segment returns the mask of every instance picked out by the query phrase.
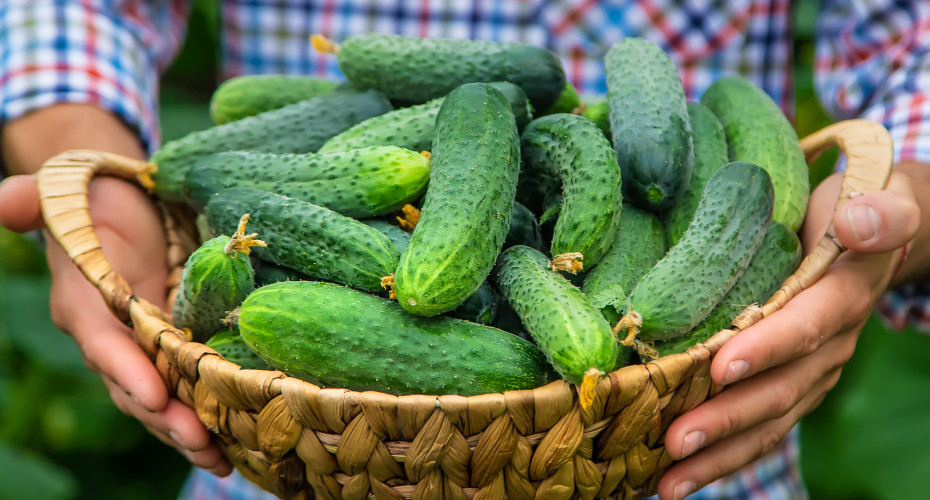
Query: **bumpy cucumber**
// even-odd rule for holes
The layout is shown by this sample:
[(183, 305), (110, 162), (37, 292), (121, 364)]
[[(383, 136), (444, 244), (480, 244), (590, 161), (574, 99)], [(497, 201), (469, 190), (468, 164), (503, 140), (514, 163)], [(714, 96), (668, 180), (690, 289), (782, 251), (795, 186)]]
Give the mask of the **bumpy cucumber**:
[(628, 300), (627, 315), (635, 313), (641, 317), (640, 338), (644, 340), (667, 340), (684, 335), (706, 317), (735, 283), (756, 252), (771, 221), (774, 194), (770, 177), (764, 169), (749, 163), (733, 162), (722, 166), (709, 180), (691, 224), (677, 244), (642, 279), (633, 289)]
[(726, 139), (723, 128), (716, 116), (707, 108), (699, 103), (689, 102), (687, 105), (693, 136), (694, 162), (692, 175), (689, 183), (672, 207), (662, 215), (669, 247), (674, 246), (690, 224), (704, 188), (715, 171), (728, 162), (728, 153)]
[(223, 190), (213, 196), (207, 204), (205, 212), (209, 226), (215, 231), (224, 232), (235, 223), (232, 213), (251, 212), (251, 227), (260, 234), (268, 244), (268, 248), (259, 248), (254, 252), (258, 258), (298, 271), (315, 278), (332, 281), (365, 291), (382, 292), (381, 279), (391, 273), (396, 265), (399, 253), (392, 241), (374, 228), (325, 208), (288, 197), (248, 187), (237, 187)]
[(150, 159), (159, 169), (152, 175), (155, 182), (154, 192), (161, 200), (179, 202), (184, 200), (184, 179), (192, 164), (202, 156), (223, 151), (244, 150), (278, 153), (298, 153), (315, 152), (330, 137), (367, 118), (382, 114), (392, 109), (390, 102), (382, 95), (374, 91), (336, 91), (328, 94), (289, 105), (229, 123), (190, 133), (182, 137), (165, 143)]
[(686, 335), (670, 341), (656, 344), (656, 348), (661, 356), (682, 352), (694, 344), (705, 341), (722, 329), (729, 327), (735, 317), (748, 305), (764, 301), (773, 295), (792, 272), (796, 270), (802, 258), (802, 248), (798, 235), (782, 223), (772, 222), (768, 229), (758, 250), (751, 260), (749, 266), (741, 275), (735, 284), (708, 316)]
[(402, 229), (398, 226), (389, 222), (379, 219), (366, 219), (360, 221), (374, 228), (388, 237), (396, 246), (401, 253), (405, 249), (410, 237), (410, 233)]
[(469, 83), (461, 86), (449, 93), (437, 117), (430, 178), (419, 221), (393, 275), (397, 299), (404, 309), (418, 315), (431, 316), (452, 310), (473, 294), (490, 273), (510, 226), (520, 160), (519, 137), (509, 103), (499, 90), (484, 83)]
[(253, 256), (252, 261), (255, 277), (255, 286), (257, 287), (281, 281), (289, 281), (312, 280), (312, 278), (301, 272), (266, 261)]
[(510, 227), (506, 236), (503, 248), (505, 248), (516, 245), (524, 245), (541, 251), (544, 250), (544, 243), (539, 224), (534, 214), (527, 207), (515, 201), (513, 209)]
[(214, 123), (219, 125), (275, 109), (304, 100), (313, 98), (331, 92), (338, 86), (340, 82), (317, 77), (298, 75), (270, 74), (266, 75), (245, 75), (231, 78), (220, 84), (211, 97), (209, 111)]
[(629, 204), (624, 204), (620, 216), (619, 226), (609, 250), (601, 259), (598, 265), (586, 273), (581, 288), (593, 305), (600, 308), (609, 321), (615, 322), (624, 311), (628, 295), (644, 275), (661, 259), (665, 256), (667, 250), (665, 231), (658, 217), (654, 214), (637, 208)]
[(623, 175), (623, 193), (635, 206), (652, 211), (661, 211), (671, 206), (689, 181), (693, 166), (692, 135), (683, 87), (676, 66), (660, 47), (643, 38), (625, 38), (608, 49), (604, 62), (607, 83), (609, 112), (612, 140)]
[(189, 202), (199, 212), (212, 195), (225, 188), (247, 186), (273, 192), (325, 207), (352, 218), (372, 217), (393, 212), (423, 195), (429, 176), (429, 158), (416, 152), (393, 146), (376, 146), (356, 150), (327, 154), (281, 154), (240, 151), (223, 152), (203, 157), (192, 166), (185, 179), (185, 193)]
[(612, 137), (610, 126), (609, 106), (606, 97), (591, 97), (583, 101), (581, 115), (587, 118), (596, 124), (607, 137)]
[(590, 384), (596, 382), (599, 377), (615, 368), (619, 353), (619, 346), (610, 326), (595, 307), (588, 302), (583, 293), (559, 274), (548, 269), (548, 260), (544, 254), (528, 247), (514, 245), (502, 253), (494, 271), (494, 279), (498, 289), (521, 319), (524, 326), (561, 376), (570, 383), (581, 384), (586, 382), (585, 390), (590, 390)]
[(492, 292), (490, 285), (485, 281), (479, 288), (460, 305), (448, 313), (449, 316), (481, 324), (488, 325), (492, 323), (496, 318), (498, 307), (498, 296)]
[(543, 111), (539, 116), (560, 113), (572, 113), (580, 107), (581, 103), (580, 97), (575, 87), (570, 81), (566, 80), (564, 88), (556, 102)]
[(237, 364), (244, 369), (271, 370), (272, 368), (247, 345), (239, 333), (238, 329), (227, 328), (216, 333), (208, 339), (205, 345), (215, 350), (222, 355), (224, 359)]
[(542, 47), (526, 44), (456, 39), (424, 38), (369, 33), (349, 37), (342, 42), (337, 53), (340, 68), (349, 80), (360, 88), (369, 88), (381, 91), (392, 100), (420, 103), (447, 94), (462, 83), (507, 81), (522, 87), (535, 109), (545, 110), (558, 99), (565, 86), (565, 75), (559, 58), (552, 52)]
[(410, 315), (394, 302), (334, 284), (321, 282), (283, 282), (256, 289), (242, 304), (239, 315), (239, 329), (245, 342), (271, 365), (291, 375), (324, 387), (345, 388), (358, 391), (371, 390), (394, 394), (456, 394), (466, 396), (538, 387), (552, 379), (551, 372), (541, 352), (529, 342), (497, 329), (448, 317), (424, 318)]
[(740, 76), (728, 76), (716, 80), (702, 96), (701, 103), (707, 107), (718, 117), (724, 128), (728, 145), (730, 161), (743, 161), (757, 164), (768, 171), (775, 187), (776, 199), (773, 219), (786, 224), (795, 232), (799, 229), (805, 216), (810, 191), (808, 168), (795, 130), (784, 114), (767, 94), (751, 82)]
[(561, 207), (551, 240), (550, 251), (553, 258), (568, 253), (580, 253), (583, 257), (583, 265), (587, 268), (594, 267), (611, 245), (618, 225), (622, 199), (620, 166), (610, 143), (593, 122), (579, 115), (561, 113), (542, 117), (531, 121), (521, 135), (521, 154), (523, 163), (520, 179), (558, 171), (562, 192)]
[[(195, 341), (202, 342), (225, 327), (224, 320), (228, 312), (236, 308), (254, 288), (254, 272), (249, 258), (250, 246), (264, 243), (244, 233), (244, 229), (248, 216), (241, 217), (230, 213), (230, 224), (220, 232), (225, 234), (206, 241), (190, 255), (185, 263), (177, 293), (172, 309), (173, 326), (189, 329)], [(235, 212), (241, 215), (247, 210)], [(233, 236), (224, 236), (236, 232)]]
[[(319, 150), (320, 154), (356, 149), (376, 145), (392, 145), (416, 151), (431, 150), (434, 135), (436, 116), (445, 98), (442, 96), (424, 103), (394, 110), (384, 114), (370, 118), (353, 126), (328, 140)], [(526, 96), (521, 88), (508, 82), (493, 82), (488, 83), (504, 93), (511, 105), (518, 129), (522, 129), (532, 118), (532, 111)]]

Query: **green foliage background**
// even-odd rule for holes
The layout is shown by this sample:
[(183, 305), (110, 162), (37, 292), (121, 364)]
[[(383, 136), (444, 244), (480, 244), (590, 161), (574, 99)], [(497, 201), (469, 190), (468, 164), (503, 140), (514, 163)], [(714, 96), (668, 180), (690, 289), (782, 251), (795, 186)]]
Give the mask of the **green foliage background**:
[[(49, 280), (41, 247), (33, 236), (19, 236), (0, 229), (0, 436), (0, 499), (68, 500), (86, 499), (160, 500), (176, 497), (190, 467), (182, 457), (147, 433), (139, 423), (121, 414), (112, 404), (99, 378), (86, 369), (73, 342), (53, 326), (48, 311)], [(856, 354), (846, 366), (839, 384), (802, 424), (802, 461), (804, 478), (814, 500), (883, 500), (929, 497), (922, 472), (930, 469), (930, 427), (925, 424), (930, 408), (930, 364), (926, 363), (930, 337), (914, 331), (890, 332), (874, 317), (863, 331)], [(207, 109), (208, 98), (215, 87), (217, 0), (196, 0), (186, 47), (163, 80), (161, 116), (165, 140), (211, 125)], [(831, 122), (818, 104), (811, 82), (814, 24), (817, 6), (816, 0), (794, 1), (794, 15), (797, 98), (796, 126), (801, 137)], [(831, 173), (837, 154), (831, 150), (811, 166), (812, 185)]]

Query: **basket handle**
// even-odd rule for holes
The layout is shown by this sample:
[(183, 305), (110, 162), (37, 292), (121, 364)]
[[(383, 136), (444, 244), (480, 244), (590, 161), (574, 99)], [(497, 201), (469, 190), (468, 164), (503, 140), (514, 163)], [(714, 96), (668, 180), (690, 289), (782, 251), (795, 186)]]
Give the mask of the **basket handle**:
[[(889, 132), (880, 124), (862, 119), (851, 119), (830, 125), (802, 139), (800, 143), (808, 164), (832, 146), (837, 146), (846, 154), (847, 162), (839, 197), (834, 212), (839, 211), (849, 200), (867, 193), (879, 191), (885, 188), (889, 180), (893, 161), (893, 144)], [(732, 329), (723, 330), (703, 344), (714, 354), (731, 337), (739, 331), (749, 327), (783, 307), (788, 301), (820, 279), (827, 270), (846, 249), (838, 239), (832, 221), (816, 246), (803, 260), (796, 271), (786, 279), (780, 289), (762, 306), (748, 306), (733, 322)]]

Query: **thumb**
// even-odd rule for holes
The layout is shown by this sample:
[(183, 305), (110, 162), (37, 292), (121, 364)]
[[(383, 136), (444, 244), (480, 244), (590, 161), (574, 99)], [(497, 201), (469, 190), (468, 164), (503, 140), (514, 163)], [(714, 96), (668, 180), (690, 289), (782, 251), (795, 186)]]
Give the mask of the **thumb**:
[(879, 253), (892, 251), (905, 245), (916, 235), (920, 222), (920, 210), (908, 179), (905, 175), (894, 174), (885, 190), (867, 194), (849, 201), (833, 215), (834, 230), (841, 243), (851, 250), (860, 253)]
[(3, 180), (0, 184), (0, 225), (14, 232), (24, 233), (43, 227), (44, 223), (42, 217), (36, 180), (34, 175), (14, 175)]

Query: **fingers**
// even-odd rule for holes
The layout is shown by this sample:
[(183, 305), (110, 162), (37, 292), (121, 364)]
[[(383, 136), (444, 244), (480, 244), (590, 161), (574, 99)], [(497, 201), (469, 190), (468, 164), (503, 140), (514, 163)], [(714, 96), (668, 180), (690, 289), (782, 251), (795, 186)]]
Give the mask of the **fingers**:
[(44, 226), (39, 203), (39, 195), (34, 175), (17, 175), (6, 178), (0, 184), (0, 225), (14, 232), (23, 233), (38, 229)]
[(848, 249), (862, 253), (878, 253), (891, 251), (903, 246), (914, 237), (920, 224), (920, 209), (918, 205), (908, 177), (902, 174), (896, 174), (891, 177), (886, 190), (864, 195), (850, 201), (834, 215), (833, 220), (837, 237)]
[(803, 398), (790, 411), (780, 418), (769, 420), (719, 441), (703, 449), (695, 455), (676, 464), (663, 475), (658, 486), (658, 495), (661, 500), (678, 500), (720, 478), (730, 474), (751, 463), (778, 445), (801, 418), (819, 405), (827, 391), (835, 385), (839, 377), (839, 368), (818, 381), (816, 388)]

